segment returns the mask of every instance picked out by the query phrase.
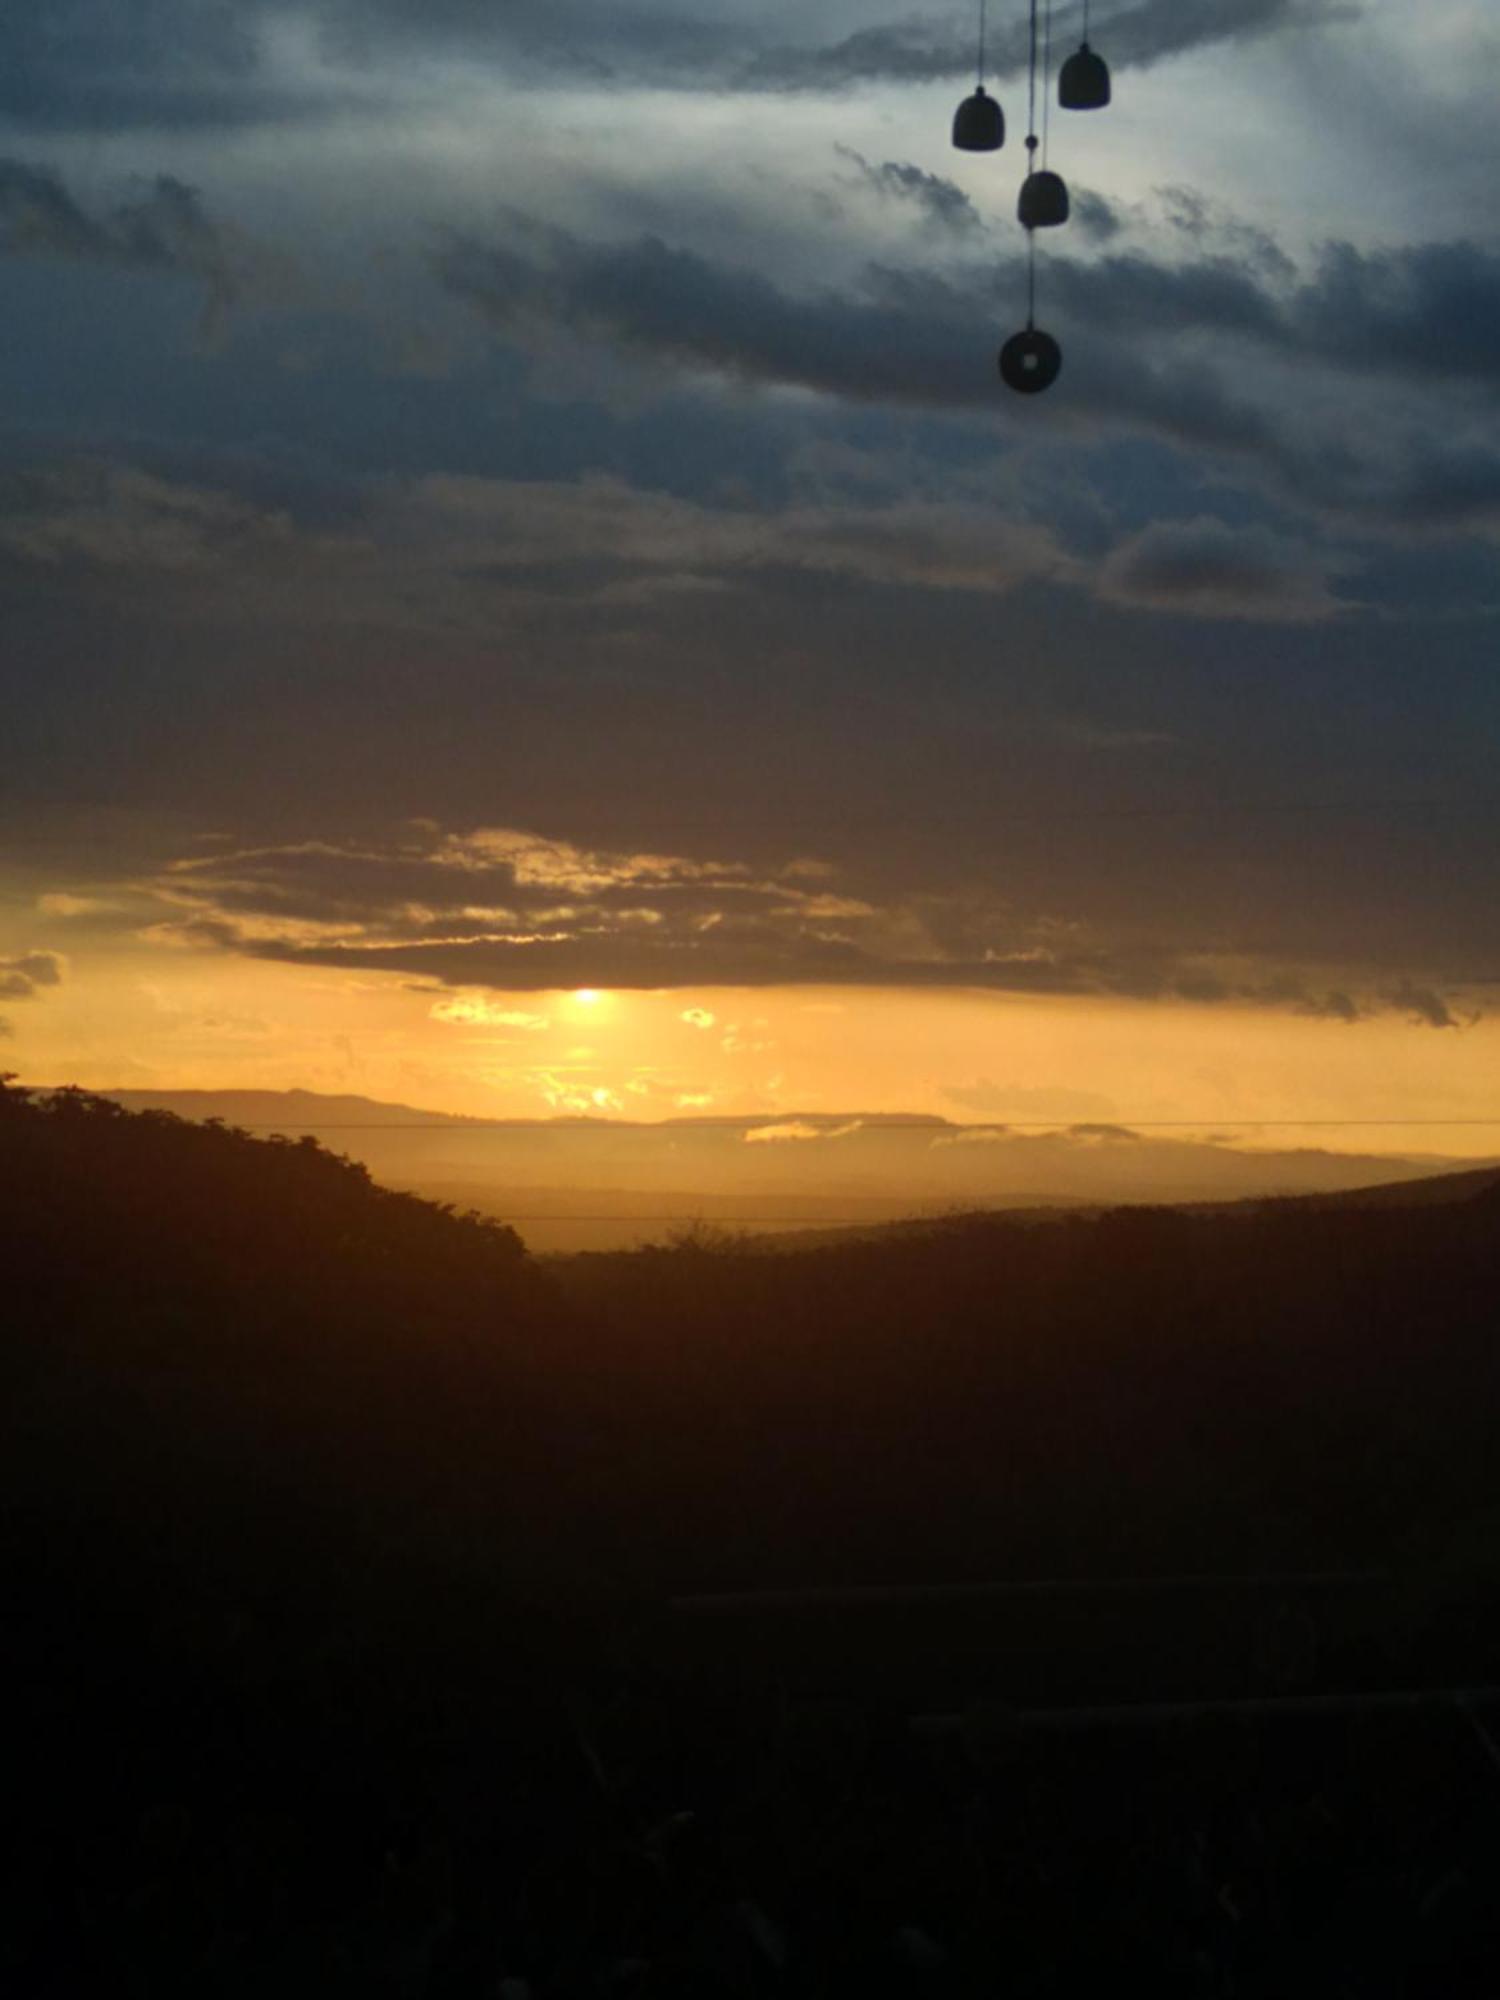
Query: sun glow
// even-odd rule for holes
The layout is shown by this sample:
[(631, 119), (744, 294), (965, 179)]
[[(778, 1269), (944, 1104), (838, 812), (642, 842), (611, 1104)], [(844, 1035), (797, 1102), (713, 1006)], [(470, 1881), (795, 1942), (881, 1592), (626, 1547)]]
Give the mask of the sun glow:
[[(51, 955), (66, 967), (59, 981), (0, 1004), (11, 1033), (0, 1045), (0, 1065), (33, 1083), (174, 1090), (306, 1089), (477, 1117), (521, 1118), (565, 1114), (657, 1120), (704, 1112), (785, 1122), (810, 1113), (926, 1115), (988, 1125), (1086, 1122), (1238, 1134), (1243, 1143), (1491, 1158), (1500, 1150), (1499, 1108), (1500, 1016), (1440, 1031), (1390, 1009), (1352, 1023), (1267, 1008), (1119, 998), (808, 987), (574, 988), (504, 992), (474, 985), (444, 990), (399, 974), (291, 965), (117, 940), (80, 918), (41, 914), (29, 899), (17, 921), (0, 905), (0, 960)], [(1299, 1120), (1260, 1132), (1251, 1120)]]

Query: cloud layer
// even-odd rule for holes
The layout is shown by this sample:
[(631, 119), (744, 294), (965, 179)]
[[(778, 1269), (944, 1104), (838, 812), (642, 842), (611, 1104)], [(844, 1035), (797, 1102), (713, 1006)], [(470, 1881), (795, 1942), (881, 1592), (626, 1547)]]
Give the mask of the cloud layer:
[(0, 998), (10, 1001), (35, 998), (39, 991), (61, 985), (64, 973), (64, 961), (59, 954), (49, 951), (31, 951), (18, 956), (0, 959)]
[[(334, 111), (384, 71), (422, 61), (479, 64), (538, 83), (640, 85), (677, 91), (781, 95), (952, 80), (973, 64), (973, 30), (934, 0), (920, 0), (895, 18), (877, 22), (845, 0), (754, 6), (747, 0), (657, 7), (594, 0), (510, 0), (503, 8), (468, 0), (246, 0), (232, 8), (167, 0), (12, 0), (0, 25), (0, 112), (32, 128), (282, 124)], [(1348, 24), (1364, 12), (1353, 0), (1206, 0), (1188, 11), (1171, 0), (1126, 0), (1094, 10), (1094, 37), (1121, 70), (1137, 69), (1197, 51)], [(996, 74), (1015, 75), (1025, 63), (1025, 26), (997, 23), (990, 63)]]
[[(1099, 0), (1093, 33), (1118, 72), (1110, 118), (1052, 123), (1077, 222), (1041, 246), (1039, 310), (1067, 357), (1054, 393), (1027, 403), (1001, 392), (994, 355), (1023, 314), (1027, 275), (1012, 209), (1020, 149), (976, 163), (947, 144), (953, 91), (970, 66), (972, 17), (939, 0), (874, 12), (856, 1), (258, 0), (230, 8), (167, 0), (16, 0), (0, 20), (0, 237), (15, 388), (1, 445), (0, 852), (26, 852), (50, 812), (156, 814), (171, 824), (98, 871), (44, 870), (26, 910), (75, 932), (16, 930), (1, 978), (42, 991), (31, 947), (74, 935), (179, 945), (392, 972), (522, 1038), (545, 1010), (503, 996), (557, 987), (847, 982), (1178, 999), (1462, 1027), (1500, 958), (1488, 857), (1496, 830), (1494, 620), (1500, 605), (1500, 255), (1487, 205), (1499, 159), (1474, 8), (1437, 0), (1420, 23), (1330, 0)], [(991, 53), (1013, 75), (1023, 10), (1009, 12)], [(480, 831), (389, 835), (404, 814)]]
[[(660, 853), (593, 850), (516, 829), (493, 827), (456, 835), (422, 831), (378, 846), (311, 842), (182, 858), (148, 886), (162, 914), (146, 934), (154, 943), (241, 953), (288, 963), (385, 971), (463, 990), (459, 999), (438, 1003), (435, 1018), (524, 1029), (547, 1026), (545, 1015), (484, 1000), (484, 992), (808, 985), (878, 986), (1251, 1004), (1351, 1022), (1370, 1012), (1396, 1011), (1433, 1027), (1457, 1027), (1460, 1019), (1442, 993), (1404, 973), (1383, 979), (1372, 968), (1352, 991), (1319, 974), (1228, 950), (1201, 951), (1179, 940), (1103, 935), (1085, 924), (1024, 916), (1001, 893), (956, 895), (940, 886), (895, 892), (813, 857), (795, 857), (770, 873), (741, 861)], [(713, 1015), (698, 1007), (681, 1016), (688, 1026), (711, 1027)]]

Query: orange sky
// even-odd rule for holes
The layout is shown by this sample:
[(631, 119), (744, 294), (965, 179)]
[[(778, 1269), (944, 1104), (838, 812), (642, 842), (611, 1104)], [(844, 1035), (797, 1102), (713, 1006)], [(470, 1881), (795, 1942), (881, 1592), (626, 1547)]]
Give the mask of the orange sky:
[[(360, 1094), (456, 1113), (505, 1117), (578, 1110), (625, 1117), (850, 1110), (937, 1113), (960, 1121), (1188, 1121), (1214, 1131), (1243, 1120), (1401, 1120), (1389, 1130), (1303, 1130), (1278, 1136), (1361, 1149), (1487, 1155), (1500, 1147), (1500, 1129), (1447, 1122), (1500, 1114), (1500, 1027), (1488, 1020), (1440, 1031), (1389, 1012), (1353, 1024), (1240, 1005), (874, 988), (782, 987), (504, 994), (478, 989), (437, 990), (403, 976), (279, 964), (171, 944), (87, 943), (68, 950), (61, 982), (6, 1008), (12, 1027), (4, 1061), (29, 1081), (144, 1088), (299, 1088)], [(71, 942), (69, 917), (41, 925), (49, 949)]]

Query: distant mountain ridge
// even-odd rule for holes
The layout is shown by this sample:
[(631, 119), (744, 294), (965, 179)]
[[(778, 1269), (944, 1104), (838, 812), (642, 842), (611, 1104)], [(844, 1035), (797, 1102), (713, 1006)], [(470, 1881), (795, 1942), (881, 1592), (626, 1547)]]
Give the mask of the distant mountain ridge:
[(1337, 1152), (1313, 1145), (1264, 1148), (1094, 1122), (1008, 1129), (999, 1122), (959, 1123), (934, 1114), (777, 1111), (726, 1116), (701, 1113), (655, 1121), (587, 1116), (496, 1118), (467, 1116), (362, 1096), (299, 1090), (121, 1090), (95, 1092), (128, 1110), (162, 1110), (197, 1122), (214, 1119), (261, 1136), (315, 1137), (334, 1151), (360, 1160), (381, 1184), (480, 1209), (515, 1225), (536, 1250), (613, 1249), (670, 1236), (699, 1223), (742, 1229), (838, 1229), (942, 1214), (1049, 1206), (1185, 1205), (1293, 1198), (1343, 1199), (1355, 1188), (1376, 1189), (1474, 1168), (1451, 1158)]
[[(389, 1124), (513, 1129), (582, 1127), (605, 1130), (732, 1129), (790, 1125), (814, 1127), (821, 1132), (844, 1128), (966, 1130), (966, 1126), (936, 1114), (781, 1111), (751, 1114), (689, 1114), (654, 1120), (571, 1114), (529, 1117), (455, 1114), (349, 1093), (324, 1093), (298, 1088), (283, 1090), (144, 1089), (131, 1087), (94, 1089), (86, 1093), (115, 1102), (132, 1111), (160, 1110), (196, 1120), (214, 1118), (258, 1128), (295, 1129), (293, 1124), (320, 1129), (342, 1123), (376, 1127)], [(43, 1095), (60, 1086), (37, 1085)]]

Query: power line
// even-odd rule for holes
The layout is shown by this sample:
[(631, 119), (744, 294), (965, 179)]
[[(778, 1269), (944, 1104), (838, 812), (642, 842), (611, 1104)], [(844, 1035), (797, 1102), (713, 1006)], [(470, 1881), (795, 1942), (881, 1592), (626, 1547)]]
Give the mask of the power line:
[(576, 1223), (609, 1224), (638, 1227), (650, 1227), (671, 1224), (735, 1225), (741, 1227), (793, 1227), (817, 1230), (827, 1227), (882, 1227), (904, 1223), (919, 1224), (972, 1219), (975, 1215), (1000, 1216), (1024, 1212), (1043, 1204), (1034, 1203), (1010, 1209), (997, 1208), (912, 1214), (904, 1208), (889, 1216), (853, 1215), (786, 1216), (705, 1214), (701, 1212), (643, 1216), (596, 1213), (568, 1214), (564, 1213), (530, 1214), (503, 1208), (494, 1210), (495, 1219), (508, 1223), (572, 1225)]

